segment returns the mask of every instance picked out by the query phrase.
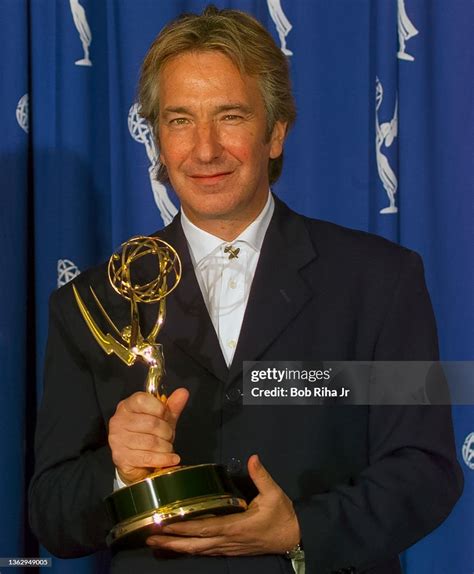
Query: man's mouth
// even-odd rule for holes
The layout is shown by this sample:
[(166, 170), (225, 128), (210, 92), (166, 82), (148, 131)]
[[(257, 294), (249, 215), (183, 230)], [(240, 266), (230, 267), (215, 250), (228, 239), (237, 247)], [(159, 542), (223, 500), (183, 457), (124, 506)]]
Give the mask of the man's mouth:
[(224, 179), (228, 176), (232, 174), (232, 171), (224, 171), (226, 172), (221, 172), (210, 174), (204, 173), (200, 173), (192, 174), (190, 177), (199, 183), (208, 184), (218, 183)]

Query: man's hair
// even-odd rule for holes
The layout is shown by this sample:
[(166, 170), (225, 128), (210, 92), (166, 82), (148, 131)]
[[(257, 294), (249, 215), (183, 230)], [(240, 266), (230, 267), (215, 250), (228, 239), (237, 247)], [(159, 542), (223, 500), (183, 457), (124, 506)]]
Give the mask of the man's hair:
[[(241, 73), (257, 78), (265, 105), (267, 120), (267, 142), (277, 121), (288, 122), (288, 130), (294, 122), (296, 115), (296, 110), (291, 88), (288, 63), (286, 58), (277, 46), (269, 33), (256, 19), (241, 11), (226, 9), (220, 10), (209, 4), (201, 14), (183, 14), (174, 21), (164, 27), (149, 49), (142, 66), (138, 96), (141, 114), (151, 125), (158, 144), (159, 98), (159, 73), (166, 63), (175, 57), (186, 52), (219, 51), (231, 59)], [(282, 154), (279, 158), (270, 159), (268, 171), (270, 184), (274, 183), (281, 174), (283, 159)], [(157, 175), (158, 180), (164, 182), (168, 181), (166, 166), (160, 165)]]

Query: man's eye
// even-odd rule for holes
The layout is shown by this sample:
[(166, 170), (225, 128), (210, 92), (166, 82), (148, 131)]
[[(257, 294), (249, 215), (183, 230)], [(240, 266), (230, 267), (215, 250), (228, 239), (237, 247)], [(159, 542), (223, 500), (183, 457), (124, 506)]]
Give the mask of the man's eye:
[(237, 121), (242, 120), (242, 116), (237, 115), (233, 114), (228, 114), (223, 117), (223, 119), (226, 121)]
[(169, 123), (172, 125), (184, 125), (188, 123), (190, 121), (186, 118), (173, 118), (175, 119), (171, 119)]

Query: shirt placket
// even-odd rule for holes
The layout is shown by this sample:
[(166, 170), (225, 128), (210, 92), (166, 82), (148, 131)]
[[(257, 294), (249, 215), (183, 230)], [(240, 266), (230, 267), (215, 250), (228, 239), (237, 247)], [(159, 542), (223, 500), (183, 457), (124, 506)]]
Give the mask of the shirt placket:
[(223, 268), (220, 289), (219, 318), (219, 337), (222, 349), (228, 365), (231, 364), (237, 344), (244, 313), (245, 281), (245, 264), (247, 257), (245, 249), (242, 245), (239, 245), (240, 251), (237, 258), (227, 258)]

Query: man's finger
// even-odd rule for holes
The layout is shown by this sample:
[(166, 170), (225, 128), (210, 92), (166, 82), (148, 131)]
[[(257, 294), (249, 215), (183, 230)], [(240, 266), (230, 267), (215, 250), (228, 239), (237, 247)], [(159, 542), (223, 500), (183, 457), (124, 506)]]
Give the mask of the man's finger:
[(165, 535), (156, 535), (149, 537), (146, 541), (147, 545), (180, 553), (191, 554), (196, 554), (212, 552), (213, 555), (225, 554), (225, 541), (222, 537), (199, 538), (177, 537)]
[(131, 472), (135, 469), (156, 468), (163, 468), (177, 465), (180, 461), (180, 457), (175, 453), (167, 452), (169, 453), (159, 453), (151, 451), (124, 449), (124, 452), (120, 454), (116, 461), (114, 461), (120, 473), (125, 475)]
[(162, 532), (166, 534), (175, 534), (179, 536), (186, 536), (204, 538), (222, 536), (226, 536), (229, 527), (242, 519), (240, 513), (231, 515), (206, 518), (199, 518), (191, 520), (173, 523), (162, 527)]
[(174, 429), (180, 416), (186, 405), (189, 398), (189, 391), (184, 388), (178, 388), (171, 394), (167, 400), (166, 405), (167, 406), (166, 419), (170, 424)]
[(280, 490), (280, 488), (263, 465), (257, 455), (252, 455), (248, 461), (248, 471), (251, 478), (258, 490), (260, 494), (264, 495), (273, 492), (277, 489)]
[(131, 395), (126, 399), (120, 402), (116, 411), (123, 409), (130, 413), (148, 414), (160, 418), (164, 416), (165, 406), (158, 398), (149, 393), (140, 391)]

